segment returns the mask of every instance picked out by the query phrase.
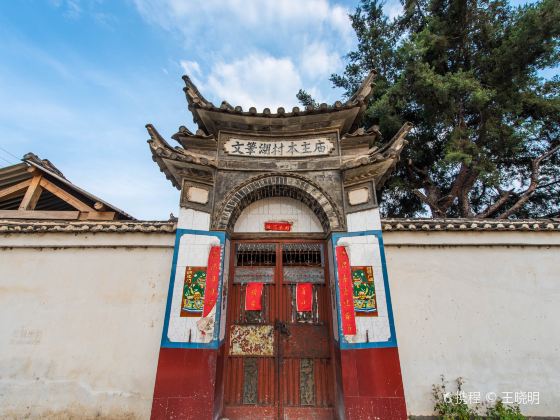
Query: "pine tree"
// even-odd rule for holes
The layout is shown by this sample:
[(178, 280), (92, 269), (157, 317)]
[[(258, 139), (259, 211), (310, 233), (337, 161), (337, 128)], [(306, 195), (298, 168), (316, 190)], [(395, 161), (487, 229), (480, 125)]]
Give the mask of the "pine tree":
[[(348, 63), (343, 74), (330, 77), (334, 85), (345, 89), (350, 96), (368, 72), (373, 69), (378, 73), (374, 95), (365, 116), (365, 125), (378, 124), (385, 139), (389, 138), (408, 120), (415, 126), (396, 172), (382, 191), (383, 212), (386, 216), (411, 217), (429, 213), (433, 217), (525, 218), (558, 216), (560, 206), (560, 77), (545, 79), (539, 76), (543, 70), (558, 69), (560, 58), (560, 8), (556, 0), (544, 0), (530, 5), (514, 8), (505, 0), (405, 0), (402, 14), (393, 20), (384, 15), (381, 1), (363, 0), (350, 18), (358, 40), (358, 48), (347, 55)], [(301, 90), (299, 96), (312, 105), (313, 99)]]

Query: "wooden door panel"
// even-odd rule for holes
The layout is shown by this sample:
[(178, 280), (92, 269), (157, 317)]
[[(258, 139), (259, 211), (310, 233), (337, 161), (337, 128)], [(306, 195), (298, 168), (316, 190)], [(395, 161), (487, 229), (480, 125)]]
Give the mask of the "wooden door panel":
[(290, 334), (288, 337), (282, 337), (280, 341), (282, 357), (303, 358), (330, 358), (329, 339), (329, 333), (327, 325), (295, 325), (289, 325), (288, 329)]
[[(333, 418), (333, 389), (330, 335), (330, 311), (328, 279), (321, 279), (317, 269), (325, 267), (323, 259), (315, 255), (298, 256), (292, 246), (289, 256), (283, 253), (283, 244), (275, 243), (275, 256), (261, 257), (252, 253), (248, 255), (232, 255), (231, 261), (227, 321), (228, 338), (226, 338), (224, 384), (224, 405), (223, 416), (232, 419), (244, 418), (321, 419)], [(264, 331), (269, 327), (267, 338), (271, 339), (270, 328), (274, 327), (272, 342), (274, 347), (273, 357), (269, 357), (253, 345), (242, 347), (251, 349), (247, 352), (239, 350), (239, 336), (248, 331)], [(269, 273), (274, 270), (274, 281), (270, 280), (270, 274), (263, 286), (262, 311), (245, 311), (245, 301), (246, 285), (248, 281), (258, 281), (259, 273)], [(297, 283), (307, 281), (306, 272), (313, 283), (313, 310), (307, 313), (297, 312), (295, 294)], [(287, 283), (283, 282), (284, 271), (291, 273)], [(234, 275), (237, 265), (241, 267), (239, 275)], [(324, 245), (314, 244), (314, 250)], [(291, 269), (283, 270), (283, 263)], [(306, 248), (303, 243), (294, 247), (301, 247)], [(265, 264), (265, 269), (257, 264)], [(237, 249), (234, 243), (232, 251)], [(256, 261), (257, 266), (250, 265)]]

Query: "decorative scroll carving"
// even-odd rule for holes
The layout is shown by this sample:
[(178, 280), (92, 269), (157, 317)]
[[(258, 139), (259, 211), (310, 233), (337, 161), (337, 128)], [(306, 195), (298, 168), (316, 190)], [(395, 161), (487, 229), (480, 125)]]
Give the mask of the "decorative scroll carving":
[(267, 283), (267, 284), (274, 283), (274, 267), (236, 267), (233, 282), (237, 284), (256, 282)]
[(318, 252), (322, 251), (322, 245), (318, 243), (287, 243), (282, 245), (282, 246), (283, 251), (292, 251), (297, 252), (314, 251)]
[(306, 283), (323, 284), (325, 283), (324, 272), (324, 267), (295, 267), (283, 267), (283, 279), (284, 283)]
[(276, 246), (275, 244), (265, 243), (242, 243), (238, 245), (237, 250), (239, 252), (275, 252)]
[(303, 406), (311, 406), (315, 405), (315, 391), (314, 370), (314, 366), (313, 359), (300, 359), (300, 404)]
[(243, 361), (244, 376), (243, 383), (243, 404), (257, 404), (257, 395), (258, 373), (257, 358), (245, 358)]

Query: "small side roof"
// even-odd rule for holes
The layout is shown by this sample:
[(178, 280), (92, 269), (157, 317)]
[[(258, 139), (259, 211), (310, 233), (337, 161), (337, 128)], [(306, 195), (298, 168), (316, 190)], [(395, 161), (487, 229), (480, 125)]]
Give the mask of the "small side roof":
[(23, 158), (21, 163), (0, 169), (0, 218), (32, 219), (103, 220), (135, 220), (132, 216), (117, 207), (71, 183), (58, 168), (47, 159), (41, 159), (33, 153), (28, 153)]

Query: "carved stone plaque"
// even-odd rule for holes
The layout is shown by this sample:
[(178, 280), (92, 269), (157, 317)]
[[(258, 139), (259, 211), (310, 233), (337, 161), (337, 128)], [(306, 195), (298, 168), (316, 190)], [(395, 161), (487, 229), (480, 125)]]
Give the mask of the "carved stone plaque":
[(334, 144), (326, 137), (320, 137), (316, 138), (297, 139), (279, 140), (267, 140), (267, 141), (243, 139), (231, 138), (224, 143), (224, 150), (228, 155), (245, 157), (268, 158), (299, 158), (313, 156), (329, 155), (334, 148)]
[(350, 205), (356, 205), (366, 203), (370, 200), (369, 193), (369, 189), (365, 187), (361, 188), (348, 191), (348, 201)]
[(200, 204), (206, 204), (208, 203), (209, 195), (209, 191), (205, 189), (193, 186), (189, 186), (187, 192), (187, 199), (188, 201)]

